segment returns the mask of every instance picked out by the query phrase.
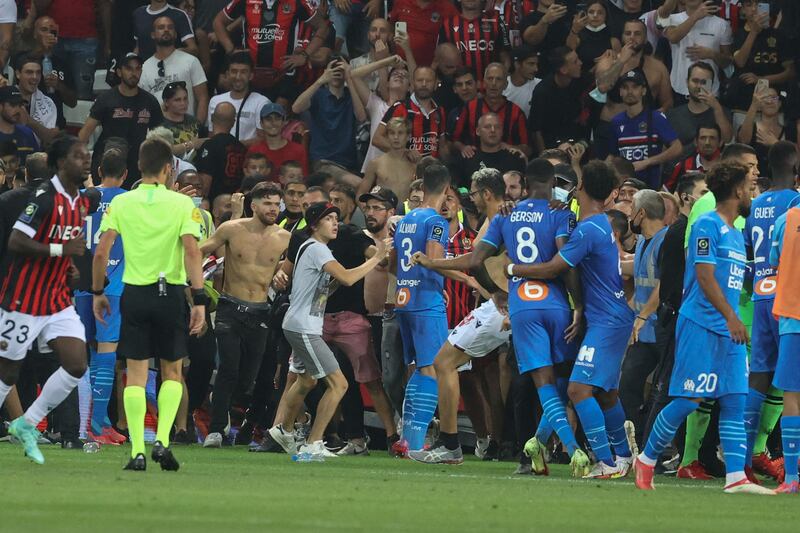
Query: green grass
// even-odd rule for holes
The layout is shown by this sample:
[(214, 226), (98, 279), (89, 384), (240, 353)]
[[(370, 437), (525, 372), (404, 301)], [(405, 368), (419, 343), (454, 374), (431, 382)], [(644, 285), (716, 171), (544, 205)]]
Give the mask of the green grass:
[(512, 531), (549, 530), (574, 531), (796, 531), (800, 514), (800, 497), (786, 496), (764, 497), (722, 494), (722, 482), (695, 482), (657, 477), (658, 490), (652, 494), (635, 490), (631, 479), (599, 482), (569, 479), (566, 467), (554, 466), (549, 478), (511, 476), (514, 463), (487, 463), (468, 459), (464, 466), (429, 466), (389, 457), (378, 451), (367, 457), (340, 458), (321, 463), (295, 464), (285, 455), (248, 453), (245, 447), (205, 450), (198, 446), (173, 448), (182, 465), (179, 472), (162, 472), (153, 462), (146, 473), (122, 472), (129, 448), (104, 447), (97, 455), (43, 446), (47, 462), (41, 467), (28, 461), (16, 445), (0, 444), (0, 467), (3, 481), (0, 531), (222, 531), (392, 531), (418, 533), (429, 531)]

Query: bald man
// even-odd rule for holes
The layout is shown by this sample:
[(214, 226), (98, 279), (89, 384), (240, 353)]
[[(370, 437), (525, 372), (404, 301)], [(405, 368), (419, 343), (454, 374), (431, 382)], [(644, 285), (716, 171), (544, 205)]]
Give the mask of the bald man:
[(199, 148), (199, 154), (196, 164), (197, 170), (203, 182), (203, 194), (211, 203), (219, 194), (232, 194), (238, 190), (243, 176), (242, 166), (247, 149), (230, 131), (236, 120), (236, 109), (230, 102), (221, 102), (215, 108), (211, 115), (211, 131), (210, 138)]

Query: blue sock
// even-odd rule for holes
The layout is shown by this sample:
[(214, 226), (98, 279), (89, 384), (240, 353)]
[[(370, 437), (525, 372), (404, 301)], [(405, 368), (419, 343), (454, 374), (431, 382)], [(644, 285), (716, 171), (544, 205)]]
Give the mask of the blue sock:
[(760, 425), (761, 409), (762, 405), (766, 398), (765, 394), (753, 388), (749, 388), (744, 408), (744, 426), (746, 434), (747, 446), (745, 463), (748, 467), (752, 465), (752, 458), (754, 443), (759, 431)]
[(719, 398), (720, 411), (719, 426), (720, 443), (722, 448), (727, 475), (744, 471), (747, 446), (743, 417), (746, 394), (731, 394)]
[(90, 364), (90, 368), (94, 375), (92, 382), (92, 413), (91, 420), (92, 432), (97, 435), (102, 432), (102, 428), (110, 425), (108, 418), (108, 406), (112, 392), (115, 378), (116, 352), (109, 352), (107, 353), (93, 353)]
[(632, 453), (628, 443), (624, 425), (626, 419), (624, 411), (618, 399), (616, 404), (609, 409), (603, 412), (607, 434), (615, 455), (619, 457), (631, 457)]
[(785, 483), (798, 482), (798, 460), (800, 460), (800, 416), (786, 416), (784, 415), (781, 420), (782, 444), (784, 457), (785, 477)]
[(417, 384), (413, 379), (413, 374), (411, 379), (409, 379), (406, 388), (403, 402), (402, 423), (402, 433), (404, 440), (406, 437), (406, 432), (410, 429), (413, 418), (414, 408), (414, 398), (417, 388)]
[(539, 437), (543, 424), (547, 426), (548, 434), (544, 440), (539, 441), (545, 443), (554, 429), (562, 443), (567, 449), (568, 454), (571, 456), (578, 447), (576, 439), (569, 423), (563, 401), (559, 396), (557, 388), (552, 385), (546, 385), (538, 389), (539, 396), (543, 409), (544, 415), (537, 430), (537, 438)]
[(594, 397), (590, 397), (576, 404), (575, 409), (581, 422), (584, 432), (593, 452), (598, 460), (603, 462), (610, 466), (615, 466), (606, 432), (605, 424), (602, 410)]
[(407, 431), (404, 427), (404, 436), (407, 442), (410, 450), (419, 450), (423, 448), (426, 434), (430, 423), (432, 419), (438, 403), (438, 385), (436, 379), (432, 377), (424, 375), (416, 371), (409, 381), (409, 383), (416, 382), (416, 389), (413, 399), (413, 413), (411, 422)]
[[(542, 416), (537, 427), (535, 435), (538, 440), (542, 443), (547, 443), (549, 440), (554, 430), (547, 417), (546, 416)], [(567, 389), (569, 381), (568, 378), (556, 378), (556, 388), (563, 407), (565, 407), (568, 403)]]
[(683, 398), (676, 398), (669, 403), (658, 415), (652, 427), (651, 432), (644, 449), (644, 456), (654, 462), (658, 460), (664, 450), (671, 442), (678, 428), (691, 413), (697, 409), (698, 404), (687, 399)]

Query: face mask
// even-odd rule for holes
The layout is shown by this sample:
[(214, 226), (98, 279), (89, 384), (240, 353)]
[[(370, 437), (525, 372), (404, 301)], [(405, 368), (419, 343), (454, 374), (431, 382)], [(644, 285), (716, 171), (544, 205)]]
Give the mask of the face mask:
[(594, 100), (599, 103), (605, 104), (607, 101), (607, 94), (602, 92), (598, 88), (594, 88), (590, 93), (590, 97)]
[(569, 191), (559, 187), (553, 188), (552, 198), (561, 202), (566, 203), (568, 199), (569, 195)]
[(592, 27), (588, 25), (584, 28), (591, 32), (599, 32), (606, 28), (607, 27), (605, 23), (597, 27)]
[(635, 216), (630, 220), (629, 225), (631, 232), (637, 235), (641, 234), (642, 229), (641, 227), (641, 223), (634, 223)]
[(202, 197), (196, 196), (191, 198), (196, 208), (199, 208), (202, 202)]

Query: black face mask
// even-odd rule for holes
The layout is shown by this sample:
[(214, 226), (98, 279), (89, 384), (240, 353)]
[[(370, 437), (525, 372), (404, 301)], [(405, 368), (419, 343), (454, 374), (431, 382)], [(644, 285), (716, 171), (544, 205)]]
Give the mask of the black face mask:
[(641, 226), (641, 222), (637, 224), (638, 223), (634, 223), (634, 218), (635, 220), (636, 216), (635, 214), (634, 217), (629, 221), (629, 225), (631, 232), (637, 235), (640, 235), (642, 230)]

